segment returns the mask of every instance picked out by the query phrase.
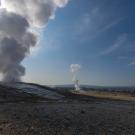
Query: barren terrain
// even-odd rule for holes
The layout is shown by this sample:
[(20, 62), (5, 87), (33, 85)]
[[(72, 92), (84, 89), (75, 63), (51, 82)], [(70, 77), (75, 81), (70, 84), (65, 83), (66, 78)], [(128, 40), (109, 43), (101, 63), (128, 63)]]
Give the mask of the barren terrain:
[(84, 95), (77, 95), (71, 94), (69, 99), (69, 95), (61, 100), (49, 100), (51, 101), (45, 100), (35, 100), (35, 98), (31, 100), (13, 101), (13, 100), (6, 102), (0, 102), (0, 135), (135, 135), (135, 102), (111, 100), (97, 97), (98, 98), (89, 96), (85, 97)]

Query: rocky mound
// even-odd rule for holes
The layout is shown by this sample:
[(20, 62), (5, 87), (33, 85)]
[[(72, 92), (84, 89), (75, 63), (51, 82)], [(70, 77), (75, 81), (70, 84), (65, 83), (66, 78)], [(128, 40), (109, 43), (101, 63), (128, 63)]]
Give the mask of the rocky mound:
[(51, 88), (39, 85), (34, 84), (22, 83), (1, 83), (0, 86), (0, 102), (21, 101), (34, 100), (32, 99), (37, 100), (58, 100), (63, 98), (64, 96), (58, 93), (57, 92), (57, 91)]
[(28, 101), (33, 100), (39, 100), (43, 99), (43, 98), (33, 94), (23, 92), (22, 90), (22, 92), (17, 90), (17, 89), (1, 85), (0, 86), (0, 103), (9, 102), (23, 101), (27, 101), (30, 100)]

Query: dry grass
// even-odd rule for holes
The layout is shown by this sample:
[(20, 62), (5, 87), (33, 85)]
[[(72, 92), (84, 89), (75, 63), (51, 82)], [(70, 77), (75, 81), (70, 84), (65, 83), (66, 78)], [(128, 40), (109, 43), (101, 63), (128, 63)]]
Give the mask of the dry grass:
[(110, 92), (96, 91), (86, 91), (88, 92), (84, 91), (79, 91), (81, 92), (75, 92), (76, 94), (81, 95), (94, 97), (98, 98), (111, 99), (116, 100), (131, 101), (135, 101), (135, 97), (130, 95), (130, 94), (121, 93), (117, 92), (113, 93), (115, 92)]

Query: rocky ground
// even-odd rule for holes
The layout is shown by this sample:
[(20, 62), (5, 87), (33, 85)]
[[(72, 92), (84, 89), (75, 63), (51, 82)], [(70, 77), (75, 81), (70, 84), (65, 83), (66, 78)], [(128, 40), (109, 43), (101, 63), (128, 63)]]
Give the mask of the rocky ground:
[(110, 101), (108, 102), (87, 102), (71, 101), (69, 102), (50, 102), (30, 103), (32, 102), (8, 103), (0, 104), (0, 135), (135, 135), (135, 103), (118, 103)]
[[(78, 98), (70, 95), (71, 99), (67, 98), (59, 100), (54, 101), (42, 100), (37, 99), (35, 102), (35, 98), (31, 100), (14, 100), (17, 95), (11, 100), (8, 100), (8, 102), (0, 102), (0, 135), (135, 135), (135, 102), (121, 101), (116, 101), (104, 99), (99, 99), (90, 97), (84, 98), (80, 96)], [(14, 95), (8, 93), (8, 97), (6, 93), (7, 98), (11, 97)], [(3, 101), (5, 100), (1, 93), (0, 97), (2, 96)], [(29, 95), (26, 95), (27, 98), (30, 98)], [(21, 98), (24, 97), (19, 94)], [(18, 94), (16, 91), (15, 94)]]

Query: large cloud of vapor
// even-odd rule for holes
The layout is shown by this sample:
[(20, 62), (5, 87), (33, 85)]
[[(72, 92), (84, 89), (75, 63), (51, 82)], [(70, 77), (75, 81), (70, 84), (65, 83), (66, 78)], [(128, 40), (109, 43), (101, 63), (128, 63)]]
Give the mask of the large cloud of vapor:
[(3, 81), (11, 82), (14, 81), (21, 81), (21, 76), (25, 75), (25, 68), (20, 64), (29, 53), (30, 52), (30, 48), (36, 46), (36, 45), (38, 41), (38, 29), (40, 29), (46, 26), (49, 20), (54, 18), (56, 9), (59, 8), (64, 7), (68, 2), (68, 0), (1, 0), (0, 3), (1, 3), (0, 8), (0, 71), (3, 75)]

